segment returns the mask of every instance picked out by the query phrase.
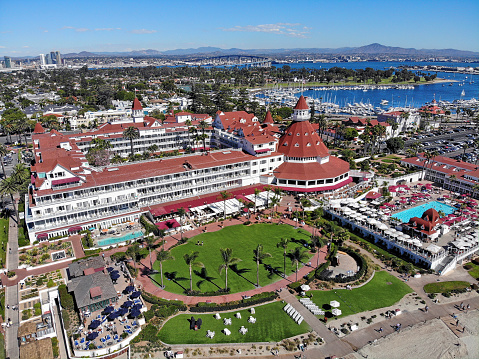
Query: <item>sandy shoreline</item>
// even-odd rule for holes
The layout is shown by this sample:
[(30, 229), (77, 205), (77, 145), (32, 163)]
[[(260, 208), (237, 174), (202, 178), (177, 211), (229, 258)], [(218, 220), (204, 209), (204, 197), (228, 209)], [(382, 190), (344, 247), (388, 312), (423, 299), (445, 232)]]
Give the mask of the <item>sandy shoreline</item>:
[(435, 319), (426, 323), (421, 323), (416, 325), (411, 328), (406, 328), (399, 333), (395, 333), (367, 345), (350, 357), (360, 359), (364, 358), (373, 359), (416, 359), (420, 358), (435, 359), (450, 359), (448, 358), (475, 359), (479, 357), (479, 310), (474, 310), (467, 314), (463, 313), (458, 313), (458, 318), (465, 327), (464, 335), (458, 331), (459, 338), (446, 324), (450, 320)]

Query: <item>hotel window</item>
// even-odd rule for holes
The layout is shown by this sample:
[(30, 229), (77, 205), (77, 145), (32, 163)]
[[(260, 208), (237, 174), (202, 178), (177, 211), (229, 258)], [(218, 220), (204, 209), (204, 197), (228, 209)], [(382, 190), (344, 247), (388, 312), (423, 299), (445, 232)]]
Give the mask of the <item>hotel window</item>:
[(307, 185), (306, 184), (306, 181), (298, 181), (298, 185), (303, 186)]
[(288, 184), (290, 184), (295, 185), (296, 183), (296, 181), (294, 180), (288, 180)]
[(315, 181), (308, 181), (308, 185), (311, 186), (311, 185), (315, 185)]
[(282, 179), (280, 179), (279, 182), (279, 184), (286, 184), (286, 180)]

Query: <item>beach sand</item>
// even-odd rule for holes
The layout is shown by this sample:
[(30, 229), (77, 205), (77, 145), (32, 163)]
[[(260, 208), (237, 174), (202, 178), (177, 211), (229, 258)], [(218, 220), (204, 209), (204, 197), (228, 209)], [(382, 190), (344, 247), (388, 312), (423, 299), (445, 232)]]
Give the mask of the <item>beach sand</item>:
[(354, 358), (383, 359), (447, 359), (451, 358), (462, 359), (475, 359), (479, 358), (479, 311), (475, 310), (468, 313), (458, 313), (458, 318), (462, 324), (466, 327), (464, 334), (459, 334), (459, 339), (440, 318), (424, 323), (418, 324), (410, 329), (406, 328), (399, 333), (395, 333), (390, 335), (364, 347), (354, 354)]

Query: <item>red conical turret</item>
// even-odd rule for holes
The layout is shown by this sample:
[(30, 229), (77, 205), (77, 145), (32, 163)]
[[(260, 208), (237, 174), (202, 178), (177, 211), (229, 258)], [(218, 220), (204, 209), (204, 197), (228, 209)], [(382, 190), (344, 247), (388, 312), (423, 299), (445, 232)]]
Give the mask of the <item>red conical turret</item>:
[(40, 134), (45, 133), (45, 129), (43, 127), (40, 122), (37, 122), (35, 125), (33, 133), (36, 134)]
[(265, 118), (263, 122), (265, 124), (274, 124), (274, 122), (270, 111), (267, 111)]

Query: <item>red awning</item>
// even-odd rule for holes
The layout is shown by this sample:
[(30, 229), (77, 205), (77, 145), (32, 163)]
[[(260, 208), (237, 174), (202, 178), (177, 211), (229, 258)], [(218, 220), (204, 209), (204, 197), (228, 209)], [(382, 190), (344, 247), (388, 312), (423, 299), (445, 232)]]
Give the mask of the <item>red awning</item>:
[(373, 199), (373, 200), (381, 197), (382, 195), (380, 193), (373, 191), (372, 191), (368, 193), (365, 198), (368, 199)]
[(166, 221), (155, 223), (155, 224), (158, 228), (162, 230), (166, 230), (175, 228), (180, 227), (180, 224), (175, 220), (177, 219), (171, 219)]
[(300, 192), (319, 192), (329, 190), (334, 190), (342, 187), (352, 182), (353, 181), (352, 177), (349, 177), (349, 178), (341, 182), (334, 185), (321, 187), (307, 188), (287, 187), (280, 186), (281, 189), (285, 191)]
[(82, 227), (80, 226), (75, 226), (70, 228), (69, 227), (68, 232), (78, 232), (82, 230)]
[(256, 153), (262, 153), (269, 152), (272, 150), (268, 148), (269, 149), (263, 149), (255, 150)]
[(58, 185), (72, 183), (81, 181), (79, 177), (71, 177), (73, 178), (68, 178), (56, 180), (52, 180), (52, 185)]
[(41, 233), (36, 236), (38, 240), (39, 239), (43, 239), (48, 238), (48, 234), (46, 233)]

